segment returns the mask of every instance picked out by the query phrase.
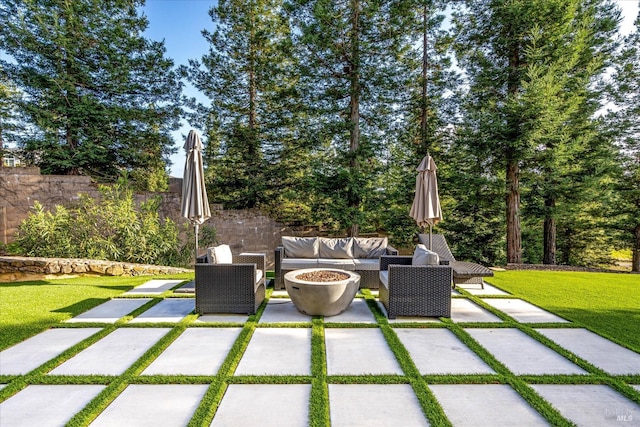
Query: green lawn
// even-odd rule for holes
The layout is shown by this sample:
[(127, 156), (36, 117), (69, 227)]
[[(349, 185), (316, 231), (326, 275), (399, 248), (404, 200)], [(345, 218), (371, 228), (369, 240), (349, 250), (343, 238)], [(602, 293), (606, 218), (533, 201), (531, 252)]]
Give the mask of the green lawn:
[(542, 271), (500, 271), (486, 281), (508, 292), (572, 321), (582, 325), (604, 336), (620, 343), (640, 353), (640, 274)]
[[(69, 279), (63, 279), (17, 282), (11, 283), (0, 283), (0, 350), (19, 342), (65, 320), (75, 316), (96, 306), (153, 278), (149, 276), (139, 276), (135, 277), (85, 277)], [(181, 275), (156, 277), (164, 279), (185, 279), (192, 278), (193, 274), (186, 273)]]

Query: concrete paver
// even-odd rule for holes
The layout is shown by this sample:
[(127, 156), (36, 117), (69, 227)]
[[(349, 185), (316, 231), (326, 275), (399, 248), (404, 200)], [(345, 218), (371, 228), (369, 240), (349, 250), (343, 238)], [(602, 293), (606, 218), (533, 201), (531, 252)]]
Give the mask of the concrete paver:
[(363, 298), (356, 298), (343, 313), (333, 316), (325, 317), (324, 319), (325, 323), (331, 322), (344, 323), (360, 323), (371, 324), (376, 323), (375, 317), (369, 308), (366, 302)]
[(310, 363), (311, 353), (311, 328), (256, 328), (250, 342), (236, 370), (235, 375), (310, 375), (311, 371)]
[(195, 293), (195, 281), (191, 281), (186, 283), (178, 288), (174, 289), (173, 293)]
[(94, 427), (118, 427), (122, 426), (135, 427), (186, 426), (199, 404), (209, 385), (189, 384), (152, 385), (144, 384), (135, 384), (127, 387), (89, 426)]
[(31, 427), (35, 426), (42, 427), (56, 427), (65, 425), (76, 413), (80, 411), (106, 387), (102, 385), (30, 385), (0, 404), (0, 425), (4, 427)]
[(290, 299), (280, 298), (273, 299), (270, 299), (258, 323), (288, 323), (307, 322), (311, 322), (312, 317), (298, 311), (293, 303)]
[(142, 294), (149, 295), (160, 294), (174, 287), (183, 282), (183, 280), (164, 280), (158, 279), (148, 281), (124, 293), (124, 295), (138, 295)]
[(364, 426), (371, 427), (419, 427), (430, 426), (423, 413), (418, 400), (410, 384), (328, 384), (331, 427), (340, 427)]
[(544, 345), (520, 331), (512, 328), (480, 329), (470, 329), (464, 329), (497, 359), (516, 375), (569, 374), (587, 374), (584, 370), (579, 367)]
[(50, 329), (0, 352), (0, 375), (21, 375), (31, 371), (46, 362), (52, 359), (68, 349), (101, 330), (101, 328), (74, 328), (70, 329)]
[(171, 329), (166, 328), (119, 328), (54, 369), (49, 373), (55, 375), (120, 375), (127, 369)]
[(535, 384), (530, 386), (560, 412), (566, 418), (580, 426), (590, 426), (597, 427), (609, 425), (640, 426), (640, 406), (606, 385), (568, 385), (546, 384)]
[(639, 393), (640, 391), (640, 385), (632, 385), (633, 389), (634, 387)]
[(193, 312), (195, 308), (195, 299), (191, 298), (174, 298), (172, 299), (165, 299), (130, 321), (130, 323), (161, 322), (172, 322), (176, 323), (180, 321), (189, 314)]
[(454, 426), (482, 427), (491, 426), (548, 426), (546, 420), (527, 403), (517, 392), (507, 385), (495, 384), (440, 384), (428, 386), (432, 391), (449, 419)]
[(232, 384), (229, 385), (211, 424), (212, 427), (260, 427), (267, 426), (290, 427), (306, 426), (309, 422), (309, 400), (312, 386), (308, 384)]
[(141, 375), (216, 375), (220, 367), (224, 361), (241, 331), (241, 328), (189, 328), (184, 331), (164, 352), (143, 371)]
[(424, 375), (435, 374), (491, 374), (495, 373), (484, 361), (467, 347), (449, 330), (442, 328), (419, 329), (415, 328), (403, 329), (393, 329), (409, 353), (420, 373)]
[(640, 374), (640, 354), (636, 353), (585, 329), (567, 328), (560, 329), (535, 329), (540, 333), (557, 343), (564, 348), (570, 351), (594, 365), (613, 375), (635, 374), (636, 375)]
[(380, 330), (376, 328), (325, 328), (325, 333), (327, 368), (328, 375), (396, 374), (401, 375), (403, 373)]
[(567, 320), (546, 311), (534, 305), (520, 299), (505, 299), (485, 298), (482, 301), (505, 313), (521, 323), (568, 323)]
[(119, 299), (112, 299), (88, 311), (68, 320), (69, 323), (89, 322), (108, 323), (114, 323), (121, 318), (139, 308), (151, 300), (150, 298), (123, 298)]
[(473, 295), (479, 296), (490, 295), (510, 295), (509, 293), (497, 288), (494, 286), (485, 282), (483, 290), (478, 284), (468, 284), (456, 285), (456, 288), (461, 288)]
[(452, 298), (451, 307), (452, 305), (452, 314), (451, 318), (455, 323), (468, 322), (502, 322), (502, 320), (496, 316), (466, 298)]

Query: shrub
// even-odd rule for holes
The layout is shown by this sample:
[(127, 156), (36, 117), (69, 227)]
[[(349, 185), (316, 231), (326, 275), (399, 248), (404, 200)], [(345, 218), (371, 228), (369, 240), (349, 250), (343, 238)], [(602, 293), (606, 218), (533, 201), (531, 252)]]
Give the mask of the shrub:
[[(160, 198), (154, 198), (136, 207), (132, 190), (120, 183), (110, 186), (99, 186), (101, 197), (99, 202), (86, 195), (81, 195), (78, 204), (72, 207), (57, 206), (51, 211), (46, 211), (40, 203), (36, 202), (28, 218), (23, 221), (18, 230), (15, 241), (11, 248), (12, 252), (30, 256), (103, 259), (115, 261), (178, 266), (190, 264), (193, 252), (193, 233), (190, 241), (187, 235), (186, 243), (181, 245), (178, 226), (170, 219), (161, 219), (158, 213)], [(215, 239), (215, 230), (207, 230), (204, 234), (205, 245)], [(184, 231), (188, 234), (188, 225)]]

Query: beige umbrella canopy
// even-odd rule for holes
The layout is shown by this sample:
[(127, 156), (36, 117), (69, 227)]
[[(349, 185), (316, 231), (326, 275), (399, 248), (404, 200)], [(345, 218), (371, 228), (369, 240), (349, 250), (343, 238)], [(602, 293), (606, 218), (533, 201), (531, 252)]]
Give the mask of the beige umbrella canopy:
[(416, 187), (414, 200), (410, 211), (410, 215), (420, 227), (424, 227), (429, 226), (429, 249), (431, 249), (431, 243), (432, 227), (437, 223), (442, 220), (442, 213), (439, 199), (436, 172), (437, 168), (433, 159), (430, 155), (426, 155), (423, 159), (417, 169), (418, 173), (416, 179)]
[(195, 130), (191, 130), (187, 136), (184, 148), (187, 154), (186, 162), (184, 171), (182, 192), (181, 215), (187, 219), (195, 228), (195, 255), (196, 261), (198, 254), (198, 236), (199, 226), (211, 217), (209, 204), (205, 186), (202, 153), (203, 147), (199, 136)]

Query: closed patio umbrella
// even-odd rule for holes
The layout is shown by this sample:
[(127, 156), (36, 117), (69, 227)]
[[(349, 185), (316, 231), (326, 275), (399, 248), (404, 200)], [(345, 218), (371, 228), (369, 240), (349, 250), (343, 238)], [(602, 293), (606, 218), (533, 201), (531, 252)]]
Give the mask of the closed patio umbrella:
[(414, 199), (410, 212), (410, 216), (415, 220), (419, 227), (424, 227), (429, 226), (429, 249), (433, 249), (431, 240), (432, 232), (432, 227), (438, 222), (442, 220), (442, 213), (439, 199), (436, 172), (437, 168), (433, 159), (430, 155), (426, 155), (423, 159), (417, 169), (418, 173), (416, 179), (416, 187)]
[(187, 155), (183, 178), (181, 212), (181, 215), (187, 219), (195, 228), (195, 258), (197, 263), (198, 249), (198, 238), (199, 226), (211, 217), (210, 209), (204, 181), (204, 175), (202, 155), (202, 144), (199, 136), (195, 130), (190, 130), (184, 145)]

